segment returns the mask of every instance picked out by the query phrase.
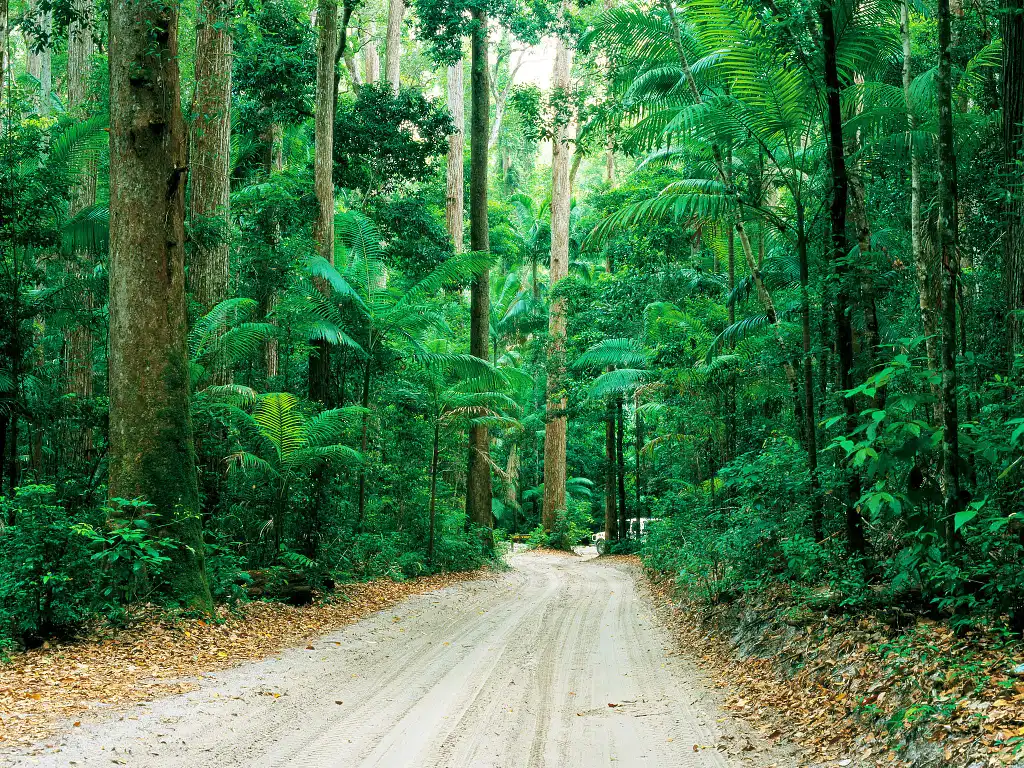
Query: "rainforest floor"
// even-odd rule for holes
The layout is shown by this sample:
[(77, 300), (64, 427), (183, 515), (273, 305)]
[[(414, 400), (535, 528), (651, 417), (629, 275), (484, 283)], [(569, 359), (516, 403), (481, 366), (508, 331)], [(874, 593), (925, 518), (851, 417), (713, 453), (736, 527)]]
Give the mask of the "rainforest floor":
[(681, 598), (670, 579), (650, 572), (649, 586), (685, 654), (707, 671), (725, 696), (724, 708), (763, 727), (772, 722), (771, 735), (783, 735), (802, 746), (811, 759), (854, 766), (894, 766), (970, 768), (1024, 764), (1024, 646), (995, 632), (955, 632), (948, 623), (896, 611), (856, 614), (815, 610), (782, 589), (772, 594), (749, 594), (735, 602), (710, 606)]

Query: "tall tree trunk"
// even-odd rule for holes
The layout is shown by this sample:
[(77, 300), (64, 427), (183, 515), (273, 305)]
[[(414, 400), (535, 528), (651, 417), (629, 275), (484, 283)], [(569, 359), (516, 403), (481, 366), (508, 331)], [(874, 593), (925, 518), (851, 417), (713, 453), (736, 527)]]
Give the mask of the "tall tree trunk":
[(464, 159), (465, 137), (464, 80), (464, 69), (462, 60), (448, 68), (447, 97), (448, 107), (453, 121), (454, 131), (448, 138), (446, 205), (446, 225), (453, 242), (455, 253), (461, 253), (464, 249)]
[[(268, 154), (268, 162), (267, 169), (270, 176), (281, 173), (284, 165), (283, 146), (283, 129), (280, 123), (275, 122), (270, 125), (267, 132)], [(279, 340), (272, 335), (264, 343), (264, 357), (267, 379), (271, 380), (276, 378), (279, 373)], [(272, 283), (267, 287), (261, 314), (266, 318), (270, 318), (277, 303), (277, 295), (276, 288)], [(275, 222), (273, 229), (273, 245), (275, 249), (280, 241), (280, 224)]]
[(616, 442), (616, 412), (614, 403), (610, 398), (606, 407), (605, 428), (605, 537), (608, 544), (618, 539), (617, 499)]
[[(834, 308), (838, 354), (840, 389), (845, 392), (853, 388), (854, 349), (847, 254), (848, 246), (846, 231), (849, 196), (849, 183), (843, 138), (837, 53), (837, 40), (832, 7), (829, 0), (822, 0), (817, 9), (821, 26), (826, 90), (826, 117), (831, 175), (830, 228), (831, 259), (837, 284)], [(848, 473), (845, 513), (847, 543), (852, 552), (863, 553), (865, 546), (863, 524), (857, 504), (861, 494), (861, 482), (859, 474), (853, 467), (846, 467)], [(841, 396), (846, 418), (845, 427), (849, 435), (857, 427), (857, 406), (853, 398)]]
[(802, 367), (802, 378), (803, 400), (798, 404), (803, 417), (804, 441), (807, 453), (809, 480), (809, 497), (812, 531), (816, 539), (820, 541), (824, 539), (824, 528), (818, 471), (817, 429), (815, 411), (815, 397), (813, 381), (813, 370), (810, 313), (808, 242), (803, 204), (797, 200), (796, 205), (797, 229), (797, 248), (800, 277), (800, 307), (802, 350), (803, 354)]
[(618, 509), (619, 515), (618, 534), (620, 541), (628, 538), (630, 531), (627, 513), (625, 482), (624, 421), (623, 401), (621, 396), (618, 396), (615, 403), (616, 415), (616, 452)]
[[(472, 13), (473, 27), (471, 38), (471, 102), (470, 245), (472, 252), (489, 252), (488, 205), (488, 133), (489, 109), (488, 30), (486, 13), (475, 8)], [(491, 475), (489, 457), (489, 434), (486, 426), (475, 425), (470, 428), (466, 503), (468, 522), (493, 528)], [(471, 354), (483, 360), (489, 359), (489, 273), (485, 269), (473, 279), (471, 287), (471, 314), (470, 347)]]
[(367, 476), (365, 463), (368, 448), (369, 430), (369, 412), (372, 377), (372, 356), (368, 354), (365, 362), (361, 403), (363, 410), (361, 429), (361, 452), (365, 462), (360, 466), (358, 478), (357, 528), (361, 528), (365, 518), (367, 481)]
[(439, 458), (439, 422), (435, 421), (433, 433), (432, 450), (430, 470), (429, 515), (429, 529), (427, 551), (427, 562), (433, 564), (434, 556), (436, 525), (436, 497), (437, 477)]
[[(319, 29), (315, 115), (315, 141), (314, 192), (319, 207), (313, 229), (313, 238), (317, 242), (319, 255), (334, 264), (334, 220), (333, 141), (336, 80), (335, 75), (336, 55), (339, 48), (338, 33), (338, 6), (336, 0), (318, 0), (317, 23)], [(310, 399), (327, 403), (330, 398), (330, 347), (325, 340), (315, 340), (309, 362), (308, 388)], [(330, 289), (325, 283), (317, 286), (326, 296)]]
[[(925, 341), (927, 362), (930, 370), (937, 373), (939, 367), (937, 306), (939, 293), (932, 278), (938, 268), (933, 251), (926, 243), (922, 213), (923, 188), (919, 147), (914, 146), (911, 136), (910, 157), (911, 195), (911, 235), (917, 285), (919, 296), (919, 309)], [(907, 116), (908, 134), (916, 129), (917, 125), (911, 103), (911, 84), (912, 46), (911, 42), (909, 0), (901, 4), (900, 28), (903, 54), (902, 65), (902, 84), (908, 112)], [(940, 417), (937, 388), (932, 387), (936, 398), (935, 416)]]
[(401, 47), (402, 25), (405, 12), (405, 0), (389, 0), (388, 7), (388, 23), (386, 35), (385, 62), (385, 79), (393, 92), (397, 94), (400, 88), (400, 69)]
[[(90, 111), (87, 102), (91, 58), (93, 51), (93, 38), (91, 26), (94, 8), (91, 0), (75, 0), (76, 18), (69, 27), (67, 63), (67, 111), (77, 119), (86, 119)], [(81, 401), (91, 398), (94, 392), (92, 357), (94, 340), (88, 319), (73, 323), (65, 332), (65, 374), (67, 391)], [(75, 298), (78, 310), (84, 315), (90, 314), (94, 307), (94, 296), (86, 284), (86, 277), (92, 270), (92, 259), (86, 250), (74, 252), (68, 266), (76, 285), (80, 287)], [(72, 187), (69, 202), (69, 216), (74, 216), (96, 202), (97, 179), (94, 165), (83, 172)], [(71, 458), (76, 461), (84, 460), (93, 448), (93, 436), (91, 428), (85, 428), (68, 435), (68, 448)]]
[(1024, 346), (1024, 260), (1024, 184), (1022, 180), (1021, 164), (1024, 159), (1024, 55), (1024, 0), (1000, 0), (1003, 7), (1001, 26), (1002, 50), (1002, 66), (1001, 87), (1004, 173), (1007, 185), (1005, 201), (1006, 231), (1003, 241), (1003, 272), (1006, 283), (1009, 335), (1008, 349), (1012, 365), (1014, 354)]
[(643, 417), (641, 415), (639, 399), (636, 399), (634, 416), (635, 446), (635, 517), (641, 518), (643, 487), (642, 458), (645, 437)]
[(8, 83), (7, 76), (10, 69), (9, 54), (10, 19), (9, 4), (9, 0), (0, 0), (0, 103), (5, 102), (6, 88)]
[(115, 498), (146, 498), (160, 516), (163, 530), (182, 544), (171, 551), (172, 564), (167, 575), (172, 594), (188, 607), (209, 610), (213, 607), (205, 571), (195, 454), (189, 405), (184, 258), (185, 127), (181, 109), (177, 43), (178, 15), (176, 3), (139, 3), (134, 0), (113, 0), (109, 7), (110, 123), (109, 412), (109, 494)]
[(368, 85), (372, 85), (378, 82), (380, 78), (380, 59), (378, 53), (376, 42), (376, 22), (372, 20), (368, 22), (367, 34), (368, 40), (362, 41), (363, 67), (363, 82)]
[[(332, 118), (336, 114), (342, 74), (346, 69), (350, 74), (354, 93), (358, 95), (361, 83), (358, 69), (355, 64), (354, 55), (348, 45), (348, 30), (351, 19), (359, 0), (342, 0), (341, 22), (336, 24), (337, 30), (335, 34), (337, 41), (334, 53), (334, 79), (332, 104), (333, 108)], [(334, 0), (334, 6), (336, 10), (338, 0)], [(340, 66), (344, 60), (345, 69)], [(337, 19), (337, 13), (335, 9), (335, 19)]]
[[(547, 389), (545, 431), (543, 527), (547, 531), (553, 530), (558, 513), (566, 510), (566, 485), (567, 399), (564, 391), (566, 329), (567, 323), (565, 298), (559, 298), (551, 303), (549, 314), (549, 335), (547, 355)], [(570, 194), (569, 163), (571, 151), (568, 123), (571, 115), (562, 115), (552, 141), (551, 244), (550, 249), (549, 290), (554, 291), (558, 283), (568, 275)], [(565, 96), (569, 87), (570, 53), (564, 41), (560, 37), (557, 43), (552, 81), (553, 89)]]
[(187, 287), (203, 313), (228, 297), (230, 241), (230, 171), (232, 39), (230, 29), (233, 0), (200, 0), (197, 10), (195, 67), (195, 89), (192, 103), (189, 151), (189, 216), (194, 232), (199, 231), (202, 235), (194, 239), (188, 256)]
[(952, 57), (950, 0), (938, 0), (937, 15), (939, 61), (936, 80), (936, 98), (938, 109), (937, 167), (938, 171), (938, 236), (942, 282), (941, 396), (943, 422), (942, 449), (942, 485), (947, 543), (952, 544), (954, 533), (954, 515), (961, 510), (956, 359), (957, 354), (956, 315), (959, 272), (957, 202), (957, 173), (952, 105)]
[(42, 47), (36, 54), (38, 62), (39, 97), (38, 110), (40, 115), (49, 115), (52, 110), (52, 42), (53, 14), (51, 10), (40, 11), (40, 23), (45, 40), (41, 41)]

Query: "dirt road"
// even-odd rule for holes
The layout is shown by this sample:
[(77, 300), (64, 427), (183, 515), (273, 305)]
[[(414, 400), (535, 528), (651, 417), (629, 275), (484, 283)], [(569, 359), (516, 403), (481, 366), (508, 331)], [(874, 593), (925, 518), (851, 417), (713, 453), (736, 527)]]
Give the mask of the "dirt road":
[(767, 748), (746, 726), (723, 715), (692, 665), (671, 652), (672, 642), (635, 586), (633, 573), (625, 564), (551, 554), (513, 555), (508, 573), (417, 597), (301, 648), (289, 650), (271, 659), (208, 676), (198, 690), (84, 722), (55, 747), (0, 757), (0, 765), (171, 768), (198, 766), (261, 768), (594, 768), (601, 766), (682, 768), (799, 765), (789, 754)]

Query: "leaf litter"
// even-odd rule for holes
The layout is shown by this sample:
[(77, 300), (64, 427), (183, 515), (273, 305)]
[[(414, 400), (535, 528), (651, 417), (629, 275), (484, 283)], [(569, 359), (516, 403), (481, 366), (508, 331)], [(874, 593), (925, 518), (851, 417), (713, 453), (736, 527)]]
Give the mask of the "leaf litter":
[(196, 689), (197, 677), (245, 662), (264, 658), (288, 647), (303, 645), (311, 651), (325, 634), (391, 606), (409, 596), (434, 591), (490, 573), (484, 570), (433, 575), (403, 582), (384, 580), (341, 585), (321, 602), (299, 608), (275, 602), (250, 602), (233, 611), (221, 605), (212, 620), (176, 618), (152, 609), (128, 629), (117, 630), (109, 626), (95, 627), (85, 636), (73, 642), (46, 644), (40, 648), (13, 655), (9, 664), (0, 664), (0, 747), (10, 747), (44, 741), (63, 729), (80, 726), (80, 715), (105, 708), (115, 708)]
[[(725, 709), (759, 726), (770, 739), (784, 738), (800, 745), (824, 764), (842, 766), (948, 766), (952, 768), (982, 768), (1024, 764), (1024, 669), (1021, 645), (987, 632), (956, 633), (947, 623), (916, 616), (906, 626), (896, 626), (883, 615), (834, 616), (811, 612), (795, 622), (784, 619), (795, 602), (783, 594), (761, 596), (759, 605), (705, 607), (680, 601), (671, 581), (648, 571), (652, 593), (666, 607), (682, 653), (699, 663), (725, 697)], [(747, 624), (747, 638), (739, 630), (740, 624)]]

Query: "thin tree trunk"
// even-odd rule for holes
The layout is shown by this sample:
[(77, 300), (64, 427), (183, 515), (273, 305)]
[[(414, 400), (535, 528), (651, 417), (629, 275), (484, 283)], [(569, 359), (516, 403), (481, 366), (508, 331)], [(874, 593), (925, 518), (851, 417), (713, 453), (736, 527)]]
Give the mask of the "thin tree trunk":
[(358, 481), (357, 527), (361, 528), (365, 518), (367, 479), (365, 464), (368, 446), (369, 426), (369, 413), (372, 367), (372, 356), (367, 355), (364, 370), (362, 398), (361, 404), (364, 411), (362, 418), (361, 433), (361, 450), (364, 460), (359, 472)]
[(1002, 63), (1001, 86), (1004, 176), (1008, 186), (1005, 199), (1006, 233), (1003, 239), (1003, 272), (1006, 283), (1009, 351), (1011, 366), (1014, 354), (1024, 345), (1024, 265), (1024, 185), (1022, 181), (1021, 163), (1024, 159), (1024, 53), (1024, 0), (1002, 0), (1001, 36), (1002, 40)]
[(195, 454), (189, 405), (184, 260), (185, 127), (181, 109), (177, 43), (178, 15), (176, 3), (138, 3), (133, 0), (112, 0), (109, 10), (110, 118), (109, 415), (109, 495), (114, 498), (146, 498), (160, 515), (164, 531), (181, 544), (169, 552), (173, 562), (166, 575), (172, 594), (186, 606), (209, 611), (213, 607), (205, 571)]
[(392, 91), (397, 94), (400, 88), (400, 69), (401, 47), (402, 25), (405, 12), (405, 0), (389, 0), (388, 7), (388, 23), (386, 35), (385, 62), (385, 79)]
[(803, 354), (802, 367), (803, 398), (802, 407), (809, 477), (809, 497), (812, 531), (816, 540), (821, 541), (824, 537), (824, 529), (818, 472), (817, 433), (814, 391), (810, 315), (808, 242), (802, 202), (796, 202), (797, 227), (797, 248), (800, 277), (800, 306), (802, 349)]
[(938, 234), (942, 281), (941, 395), (943, 422), (942, 449), (942, 484), (947, 544), (952, 544), (954, 536), (954, 515), (961, 509), (959, 453), (956, 355), (957, 351), (956, 323), (957, 289), (959, 274), (957, 202), (957, 173), (952, 105), (952, 57), (950, 0), (938, 0), (937, 15), (939, 61), (936, 80), (936, 99), (938, 107), (938, 207), (939, 211)]
[[(933, 276), (938, 266), (931, 248), (926, 246), (922, 216), (923, 187), (922, 183), (920, 153), (911, 140), (910, 153), (911, 196), (911, 234), (919, 301), (919, 309), (925, 341), (927, 361), (930, 371), (938, 372), (938, 336), (937, 306), (938, 292), (934, 286)], [(902, 66), (902, 84), (908, 112), (907, 116), (908, 130), (913, 132), (917, 125), (911, 104), (911, 75), (912, 51), (910, 28), (909, 2), (903, 2), (901, 6), (900, 27), (903, 53)], [(939, 414), (938, 391), (933, 386), (933, 391), (936, 396), (936, 418)]]
[[(271, 176), (283, 172), (283, 129), (280, 123), (271, 123), (267, 134), (268, 144), (268, 171)], [(268, 380), (275, 379), (279, 373), (279, 342), (276, 336), (270, 336), (264, 343), (264, 358)], [(270, 318), (277, 304), (277, 293), (275, 288), (272, 284), (267, 290), (264, 307), (262, 313), (265, 318)], [(273, 246), (276, 248), (280, 240), (280, 224), (275, 222), (273, 229)]]
[[(552, 301), (549, 312), (549, 337), (547, 355), (547, 389), (545, 431), (543, 527), (547, 531), (553, 530), (558, 512), (564, 512), (566, 507), (566, 482), (567, 402), (564, 390), (566, 333), (567, 329), (566, 302), (563, 297)], [(559, 282), (568, 275), (570, 194), (569, 163), (571, 150), (568, 123), (570, 116), (565, 114), (558, 123), (552, 142), (551, 243), (550, 249), (549, 290), (553, 291)], [(556, 49), (552, 82), (553, 89), (565, 95), (568, 89), (571, 64), (570, 53), (564, 41), (559, 37)]]
[(609, 544), (618, 539), (618, 527), (616, 497), (617, 492), (616, 451), (616, 412), (614, 403), (610, 398), (606, 406), (605, 427), (605, 538)]
[(642, 468), (642, 456), (644, 445), (644, 424), (640, 409), (640, 404), (636, 399), (634, 416), (635, 444), (635, 517), (641, 518), (642, 502), (643, 481)]
[[(334, 264), (334, 215), (333, 148), (334, 114), (336, 93), (335, 66), (338, 47), (338, 6), (336, 0), (318, 0), (317, 13), (317, 24), (319, 28), (315, 117), (315, 142), (314, 191), (318, 207), (312, 238), (317, 242), (319, 255)], [(330, 347), (325, 340), (314, 340), (309, 362), (308, 388), (310, 399), (326, 403), (330, 397)], [(321, 284), (317, 286), (324, 295), (329, 294), (329, 286)]]
[(430, 469), (429, 527), (429, 532), (427, 552), (427, 560), (430, 565), (434, 563), (434, 555), (436, 524), (436, 495), (437, 475), (439, 456), (439, 423), (435, 421), (433, 434), (432, 455)]
[(233, 44), (230, 29), (233, 0), (200, 0), (197, 10), (195, 67), (195, 88), (191, 110), (192, 123), (189, 140), (189, 214), (193, 231), (203, 233), (194, 239), (188, 256), (187, 287), (203, 313), (228, 297), (230, 242), (230, 205), (231, 73)]
[(52, 41), (53, 15), (51, 10), (46, 10), (41, 12), (40, 20), (42, 31), (45, 37), (42, 48), (36, 53), (38, 64), (39, 96), (38, 110), (40, 115), (49, 115), (52, 110)]
[(452, 239), (455, 253), (461, 253), (464, 249), (464, 163), (465, 137), (464, 80), (464, 66), (461, 60), (456, 64), (448, 68), (447, 97), (448, 107), (453, 121), (454, 131), (448, 138), (446, 205), (446, 225)]
[[(838, 354), (840, 389), (845, 392), (853, 389), (854, 348), (850, 301), (849, 270), (846, 264), (848, 247), (846, 232), (849, 185), (843, 137), (837, 53), (837, 40), (832, 7), (827, 0), (822, 0), (817, 9), (821, 25), (826, 91), (826, 117), (831, 175), (830, 228), (831, 259), (837, 280), (834, 308)], [(865, 546), (863, 524), (857, 504), (861, 494), (861, 478), (855, 467), (847, 467), (847, 491), (845, 503), (845, 516), (847, 545), (853, 552), (863, 553)], [(848, 435), (857, 427), (857, 407), (854, 398), (841, 396), (846, 417), (845, 425)]]
[(7, 80), (7, 75), (10, 69), (9, 52), (10, 19), (9, 6), (9, 0), (0, 0), (0, 103), (4, 102), (6, 92)]
[[(473, 252), (489, 252), (487, 180), (488, 174), (489, 71), (488, 66), (488, 31), (486, 14), (479, 8), (472, 11), (473, 20), (471, 62), (471, 102), (470, 247)], [(489, 458), (489, 436), (487, 426), (475, 425), (470, 428), (466, 503), (468, 522), (493, 528), (492, 485)], [(470, 347), (471, 354), (486, 361), (489, 351), (489, 273), (485, 269), (473, 279), (471, 287), (471, 314)]]
[(619, 519), (618, 532), (620, 541), (629, 538), (630, 529), (628, 521), (627, 512), (625, 482), (624, 424), (624, 417), (622, 396), (618, 396), (615, 404), (616, 414), (616, 453), (617, 475), (617, 489), (619, 513)]

